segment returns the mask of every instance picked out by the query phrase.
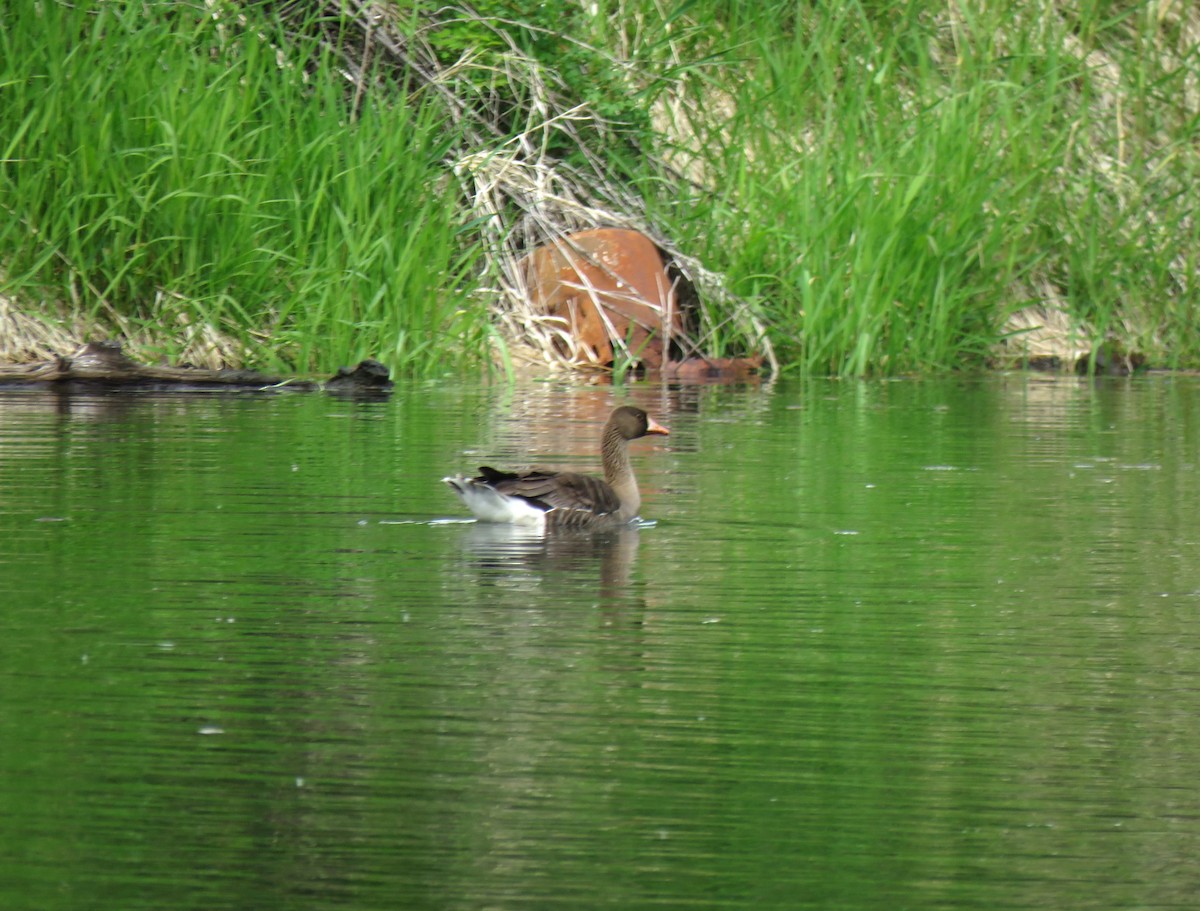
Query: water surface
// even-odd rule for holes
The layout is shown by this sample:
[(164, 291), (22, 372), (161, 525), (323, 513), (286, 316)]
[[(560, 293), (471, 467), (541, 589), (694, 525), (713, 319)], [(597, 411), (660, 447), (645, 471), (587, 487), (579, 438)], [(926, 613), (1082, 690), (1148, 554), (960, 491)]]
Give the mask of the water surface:
[[(1200, 383), (1187, 376), (1088, 381), (1012, 376), (932, 382), (815, 383), (758, 387), (413, 386), (379, 402), (313, 396), (0, 394), (0, 907), (10, 909), (432, 908), (1170, 908), (1194, 903), (1200, 830), (1200, 562), (1198, 558)], [(440, 477), (485, 464), (594, 466), (597, 431), (610, 407), (638, 403), (672, 428), (671, 437), (634, 443), (646, 525), (614, 534), (540, 537), (471, 523)]]

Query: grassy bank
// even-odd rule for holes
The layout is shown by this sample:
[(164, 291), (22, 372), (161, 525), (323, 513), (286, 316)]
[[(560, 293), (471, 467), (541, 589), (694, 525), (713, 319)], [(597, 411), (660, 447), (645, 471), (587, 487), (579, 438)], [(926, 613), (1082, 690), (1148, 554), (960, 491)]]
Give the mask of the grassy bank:
[(694, 193), (656, 193), (656, 218), (729, 278), (732, 289), (767, 306), (784, 361), (805, 372), (848, 374), (935, 370), (989, 362), (1032, 341), (1065, 356), (1111, 336), (1165, 366), (1200, 364), (1197, 274), (1200, 232), (1196, 219), (1198, 83), (1197, 67), (1200, 15), (1181, 4), (928, 3), (906, 2), (759, 5), (745, 19), (727, 18), (728, 46), (739, 48), (740, 62), (708, 69), (681, 82), (679, 91), (693, 115), (675, 135), (700, 186)]
[(62, 3), (17, 4), (0, 33), (0, 133), (2, 145), (0, 241), (7, 293), (85, 325), (103, 323), (141, 342), (146, 354), (210, 362), (243, 362), (298, 370), (325, 369), (372, 354), (404, 372), (479, 359), (486, 343), (487, 321), (481, 302), (468, 296), (473, 246), (461, 223), (463, 208), (442, 164), (456, 134), (441, 107), (368, 94), (353, 102), (333, 50), (264, 19), (245, 22), (189, 4)]
[(166, 356), (321, 371), (370, 354), (409, 374), (489, 362), (499, 339), (507, 352), (546, 341), (522, 308), (513, 263), (523, 250), (557, 231), (611, 222), (644, 228), (676, 256), (703, 292), (698, 337), (709, 354), (740, 353), (770, 343), (786, 371), (851, 375), (960, 369), (1041, 352), (1071, 357), (1110, 337), (1165, 366), (1200, 366), (1197, 282), (1200, 230), (1193, 215), (1198, 164), (1200, 14), (1179, 3), (876, 2), (731, 4), (709, 0), (676, 5), (640, 0), (594, 4), (478, 3), (470, 13), (432, 3), (395, 3), (382, 19), (352, 2), (320, 20), (276, 22), (260, 4), (100, 4), (69, 7), (47, 0), (12, 11), (0, 37), (1, 257), (9, 308), (106, 324)]

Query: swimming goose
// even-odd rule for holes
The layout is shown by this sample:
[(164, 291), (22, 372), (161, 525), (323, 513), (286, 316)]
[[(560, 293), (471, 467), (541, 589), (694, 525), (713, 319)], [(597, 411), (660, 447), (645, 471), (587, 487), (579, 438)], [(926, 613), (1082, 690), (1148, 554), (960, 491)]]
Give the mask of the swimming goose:
[(666, 435), (670, 432), (637, 407), (622, 406), (613, 411), (603, 429), (601, 446), (604, 480), (573, 472), (555, 472), (536, 469), (522, 472), (504, 472), (485, 466), (480, 468), (480, 477), (469, 479), (461, 475), (442, 479), (458, 493), (467, 507), (479, 520), (542, 527), (601, 528), (628, 523), (639, 515), (640, 496), (627, 451), (628, 442), (651, 434)]

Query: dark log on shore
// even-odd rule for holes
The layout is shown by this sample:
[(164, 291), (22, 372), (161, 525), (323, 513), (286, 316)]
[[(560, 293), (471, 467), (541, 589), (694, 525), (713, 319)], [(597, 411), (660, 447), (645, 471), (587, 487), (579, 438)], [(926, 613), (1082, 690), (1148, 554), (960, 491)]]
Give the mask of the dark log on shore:
[(83, 388), (144, 388), (160, 390), (185, 391), (226, 389), (233, 391), (317, 391), (322, 389), (340, 394), (387, 393), (393, 386), (385, 366), (374, 360), (365, 360), (352, 370), (344, 367), (326, 383), (237, 369), (209, 369), (190, 366), (154, 366), (137, 364), (124, 355), (118, 341), (89, 342), (71, 356), (28, 365), (0, 365), (0, 385), (42, 385), (58, 388), (79, 386)]

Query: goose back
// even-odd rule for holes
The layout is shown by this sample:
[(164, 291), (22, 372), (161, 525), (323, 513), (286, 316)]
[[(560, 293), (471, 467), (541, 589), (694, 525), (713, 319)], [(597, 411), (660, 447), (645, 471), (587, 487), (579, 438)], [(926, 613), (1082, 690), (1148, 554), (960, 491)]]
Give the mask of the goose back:
[(552, 524), (577, 527), (611, 518), (620, 521), (616, 514), (621, 510), (622, 502), (608, 482), (584, 474), (573, 472), (555, 472), (536, 469), (522, 472), (502, 472), (488, 466), (481, 466), (479, 477), (472, 480), (476, 483), (486, 485), (501, 495), (518, 498), (546, 513), (546, 520)]

